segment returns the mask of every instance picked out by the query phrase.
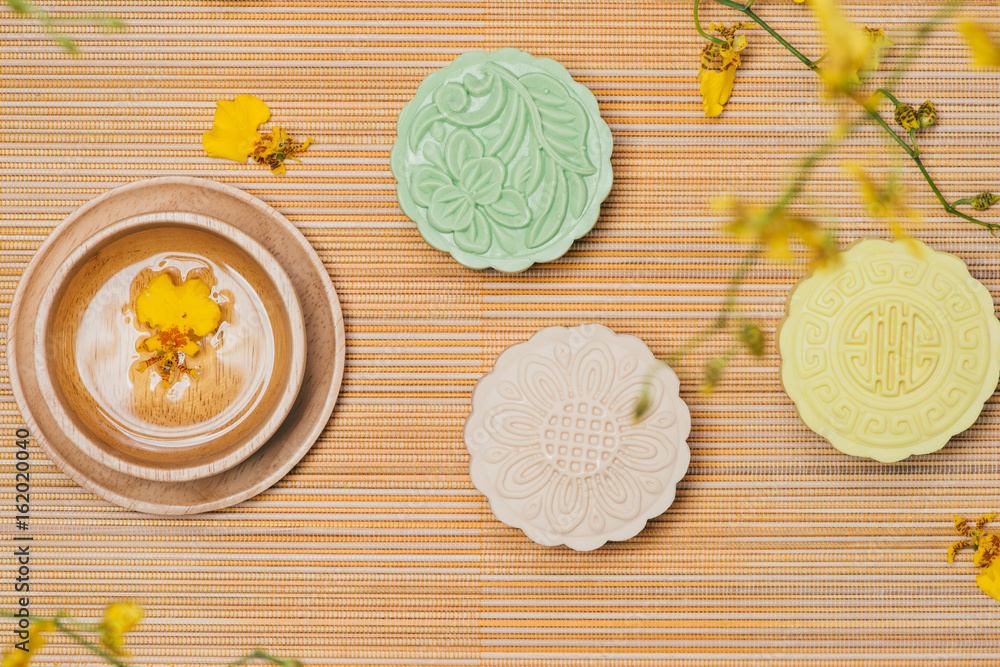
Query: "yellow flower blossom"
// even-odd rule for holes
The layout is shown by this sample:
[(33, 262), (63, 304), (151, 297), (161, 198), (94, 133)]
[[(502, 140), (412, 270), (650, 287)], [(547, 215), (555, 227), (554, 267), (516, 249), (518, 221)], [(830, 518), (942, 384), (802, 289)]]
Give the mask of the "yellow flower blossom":
[(863, 30), (845, 18), (836, 0), (808, 0), (827, 41), (828, 54), (820, 71), (831, 90), (849, 90), (861, 82), (858, 73), (870, 63), (874, 46), (873, 42)]
[(870, 45), (868, 57), (862, 69), (866, 71), (877, 71), (880, 65), (880, 58), (882, 51), (895, 44), (885, 33), (882, 28), (873, 28), (866, 26), (862, 26), (862, 30)]
[(973, 62), (977, 67), (986, 68), (1000, 68), (1000, 45), (993, 41), (990, 36), (980, 24), (970, 20), (966, 20), (959, 23), (959, 28), (973, 53)]
[(871, 178), (864, 168), (854, 162), (844, 166), (848, 173), (854, 177), (861, 197), (868, 210), (874, 217), (885, 220), (896, 237), (905, 237), (907, 223), (918, 225), (921, 220), (919, 213), (906, 205), (906, 189), (895, 173), (891, 173), (883, 186)]
[[(53, 622), (49, 620), (43, 620), (32, 624), (28, 629), (28, 637), (24, 642), (13, 647), (4, 654), (2, 661), (2, 667), (27, 667), (35, 653), (43, 647), (47, 642), (45, 634), (55, 629)], [(21, 644), (28, 650), (21, 650)]]
[(836, 240), (821, 228), (814, 220), (790, 215), (783, 211), (773, 216), (768, 211), (749, 206), (738, 200), (730, 199), (722, 199), (716, 206), (728, 209), (732, 212), (733, 220), (727, 228), (729, 233), (739, 237), (751, 240), (763, 247), (765, 256), (774, 259), (789, 261), (795, 259), (790, 244), (796, 239), (812, 252), (812, 266), (819, 266), (833, 259), (837, 252)]
[(104, 618), (101, 624), (103, 630), (102, 641), (109, 650), (118, 655), (122, 655), (123, 635), (133, 629), (138, 622), (143, 618), (144, 614), (142, 608), (134, 604), (126, 603), (115, 603), (108, 606), (105, 610)]
[(196, 340), (218, 329), (221, 321), (221, 310), (218, 304), (211, 299), (211, 288), (199, 278), (190, 278), (177, 286), (169, 274), (160, 274), (151, 279), (135, 300), (135, 311), (137, 320), (156, 329), (155, 333), (141, 342), (138, 347), (139, 351), (154, 353), (151, 357), (140, 363), (139, 370), (143, 371), (152, 366), (157, 368), (162, 378), (171, 384), (180, 372), (197, 376), (197, 371), (186, 363), (187, 358), (196, 355), (200, 348)]
[(305, 150), (312, 142), (308, 139), (304, 142), (295, 142), (281, 127), (275, 127), (269, 132), (263, 135), (258, 132), (258, 127), (270, 118), (270, 109), (263, 101), (253, 95), (239, 95), (233, 101), (222, 100), (217, 103), (212, 129), (202, 134), (202, 145), (208, 156), (243, 162), (252, 157), (255, 162), (268, 166), (276, 175), (285, 173), (284, 159), (296, 159), (295, 155)]
[(732, 26), (712, 23), (710, 29), (718, 32), (725, 44), (711, 43), (705, 46), (701, 54), (701, 65), (697, 77), (700, 83), (700, 90), (706, 117), (714, 117), (721, 114), (732, 93), (735, 81), (736, 71), (741, 63), (740, 52), (749, 45), (745, 36), (735, 34), (738, 30), (749, 26), (743, 22)]
[(284, 174), (286, 170), (283, 160), (290, 159), (298, 161), (295, 155), (309, 147), (312, 142), (310, 138), (302, 143), (297, 143), (281, 127), (276, 127), (270, 132), (260, 136), (260, 141), (251, 155), (256, 162), (268, 166), (274, 174)]

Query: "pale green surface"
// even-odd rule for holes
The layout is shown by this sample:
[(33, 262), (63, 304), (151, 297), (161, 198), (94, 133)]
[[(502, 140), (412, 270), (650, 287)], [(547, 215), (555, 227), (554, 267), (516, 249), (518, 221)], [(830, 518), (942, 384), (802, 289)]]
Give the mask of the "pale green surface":
[(398, 119), (398, 137), (391, 154), (391, 168), (397, 180), (400, 206), (430, 245), (452, 254), (460, 263), (472, 268), (491, 267), (512, 273), (563, 256), (574, 240), (592, 229), (612, 182), (611, 162), (612, 138), (591, 91), (574, 81), (564, 67), (552, 59), (536, 58), (518, 49), (502, 49), (491, 53), (478, 51), (462, 54), (450, 65), (429, 75), (421, 84), (414, 99), (405, 106)]
[(858, 242), (842, 254), (840, 262), (820, 270), (798, 284), (788, 298), (786, 317), (779, 326), (778, 345), (781, 356), (781, 380), (806, 424), (844, 453), (891, 462), (941, 449), (952, 436), (972, 426), (1000, 380), (1000, 328), (989, 291), (970, 275), (963, 261), (949, 254), (936, 252), (916, 240), (891, 242), (870, 239)]

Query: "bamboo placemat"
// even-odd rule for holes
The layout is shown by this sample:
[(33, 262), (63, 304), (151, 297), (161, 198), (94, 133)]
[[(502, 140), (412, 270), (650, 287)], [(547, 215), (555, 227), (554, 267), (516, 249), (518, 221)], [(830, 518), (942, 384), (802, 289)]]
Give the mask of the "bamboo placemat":
[[(611, 664), (716, 665), (1000, 665), (999, 606), (976, 589), (970, 564), (946, 565), (952, 513), (971, 515), (999, 507), (1000, 405), (992, 399), (978, 423), (939, 453), (890, 466), (842, 455), (801, 425), (779, 384), (774, 349), (761, 364), (740, 358), (714, 396), (697, 392), (697, 373), (712, 349), (689, 358), (682, 393), (693, 412), (692, 463), (673, 507), (632, 540), (585, 554), (540, 547), (497, 521), (470, 482), (461, 434), (472, 387), (502, 350), (544, 327), (595, 321), (640, 337), (661, 356), (713, 316), (743, 247), (717, 232), (724, 218), (710, 204), (717, 194), (773, 199), (792, 161), (822, 139), (839, 111), (825, 103), (817, 79), (762, 33), (754, 31), (732, 102), (719, 119), (704, 119), (694, 75), (700, 43), (692, 27), (689, 1), (478, 2), (342, 0), (224, 1), (68, 0), (48, 6), (59, 13), (110, 11), (129, 25), (121, 35), (74, 27), (81, 56), (67, 56), (34, 25), (0, 9), (0, 340), (17, 279), (51, 228), (82, 203), (116, 185), (151, 176), (189, 174), (232, 184), (270, 203), (300, 227), (324, 260), (344, 306), (348, 340), (346, 380), (332, 422), (303, 462), (272, 490), (235, 508), (195, 517), (164, 519), (126, 512), (81, 490), (31, 445), (31, 610), (41, 614), (61, 608), (91, 618), (110, 600), (136, 599), (149, 614), (129, 645), (137, 664), (221, 664), (258, 645), (317, 665), (406, 664), (448, 665)], [(388, 163), (397, 114), (423, 77), (464, 51), (510, 46), (555, 58), (596, 95), (615, 136), (615, 184), (597, 226), (562, 259), (515, 275), (469, 271), (425, 244), (398, 208)], [(921, 141), (927, 164), (951, 198), (998, 186), (998, 75), (971, 71), (962, 39), (949, 26), (937, 33), (900, 92), (908, 101), (936, 100), (942, 122)], [(199, 142), (218, 100), (242, 93), (262, 96), (286, 130), (317, 142), (285, 176), (205, 157)], [(868, 216), (841, 164), (845, 156), (884, 171), (885, 141), (869, 128), (818, 169), (810, 195), (815, 214), (837, 218), (841, 240), (890, 232)], [(924, 216), (916, 237), (963, 258), (995, 296), (1000, 295), (999, 243), (980, 229), (943, 215), (923, 183), (908, 177), (912, 203)], [(3, 500), (0, 608), (14, 608), (15, 431), (22, 425), (0, 357), (0, 494)], [(751, 274), (744, 297), (746, 311), (772, 329), (803, 266), (769, 264)], [(871, 0), (848, 5), (853, 17), (904, 36), (938, 7), (924, 0)], [(818, 56), (823, 44), (804, 7), (788, 0), (759, 0), (755, 6), (793, 41)], [(93, 662), (62, 640), (40, 654), (39, 665)], [(1000, 9), (992, 0), (977, 0), (967, 10), (1000, 30)]]

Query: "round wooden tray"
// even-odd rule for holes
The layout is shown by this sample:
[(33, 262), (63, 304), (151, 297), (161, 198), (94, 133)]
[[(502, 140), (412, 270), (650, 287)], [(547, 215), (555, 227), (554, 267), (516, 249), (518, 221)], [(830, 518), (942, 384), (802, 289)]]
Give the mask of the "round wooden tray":
[[(107, 192), (81, 207), (52, 232), (22, 276), (13, 300), (8, 327), (7, 349), (13, 392), (26, 422), (42, 448), (64, 472), (86, 489), (124, 508), (148, 513), (173, 515), (198, 513), (234, 505), (265, 490), (282, 478), (309, 450), (330, 419), (341, 384), (345, 360), (345, 334), (339, 300), (323, 264), (309, 243), (287, 219), (263, 202), (235, 188), (210, 181), (185, 177), (165, 177), (136, 182)], [(133, 477), (111, 469), (86, 456), (56, 424), (48, 405), (40, 399), (39, 383), (35, 373), (35, 355), (39, 353), (32, 332), (43, 293), (67, 257), (88, 238), (122, 219), (162, 212), (195, 213), (230, 222), (269, 250), (287, 273), (297, 293), (305, 320), (308, 355), (304, 379), (297, 399), (276, 433), (251, 456), (232, 468), (212, 476), (184, 482), (160, 482)]]

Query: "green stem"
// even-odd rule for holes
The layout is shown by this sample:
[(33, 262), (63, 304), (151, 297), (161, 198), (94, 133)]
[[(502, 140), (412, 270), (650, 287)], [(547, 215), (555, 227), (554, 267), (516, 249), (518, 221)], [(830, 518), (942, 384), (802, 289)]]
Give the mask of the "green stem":
[(806, 66), (814, 71), (819, 71), (814, 62), (799, 51), (786, 40), (755, 13), (749, 8), (738, 2), (731, 0), (712, 0), (716, 3), (733, 9), (743, 14), (756, 23)]
[(762, 253), (761, 248), (755, 248), (745, 255), (737, 270), (733, 275), (727, 288), (727, 294), (722, 311), (716, 321), (715, 327), (717, 331), (725, 329), (728, 324), (729, 315), (735, 310), (736, 303), (739, 287), (743, 282), (750, 271), (756, 263)]
[[(928, 173), (922, 161), (919, 157), (914, 157), (914, 161), (943, 208), (950, 214), (981, 226), (992, 232), (1000, 228), (999, 224), (982, 221), (967, 215), (959, 211), (955, 208), (955, 204), (949, 203)], [(965, 200), (958, 200), (960, 202)]]
[(693, 13), (694, 23), (697, 31), (704, 39), (721, 46), (726, 46), (726, 41), (708, 34), (702, 27), (699, 18), (699, 8), (700, 0), (694, 0), (693, 7)]
[(915, 158), (916, 155), (912, 148), (895, 131), (881, 115), (878, 111), (868, 106), (864, 100), (860, 98), (855, 94), (851, 94), (850, 98), (862, 107), (866, 115), (883, 129), (911, 158)]
[(705, 326), (695, 334), (687, 339), (687, 341), (673, 352), (666, 358), (666, 363), (670, 366), (676, 366), (679, 361), (696, 347), (705, 342), (717, 333), (718, 329), (713, 324), (712, 326)]
[(225, 667), (238, 667), (247, 663), (255, 659), (267, 660), (273, 664), (285, 667), (295, 664), (299, 664), (298, 661), (284, 660), (272, 655), (263, 649), (259, 648), (229, 664)]
[(897, 106), (900, 106), (901, 104), (895, 96), (888, 90), (884, 88), (879, 88), (874, 92), (881, 93), (884, 95)]
[(116, 667), (129, 667), (126, 663), (122, 662), (113, 655), (80, 635), (64, 623), (62, 616), (55, 616), (52, 620), (57, 629), (64, 633), (74, 641), (110, 663)]

